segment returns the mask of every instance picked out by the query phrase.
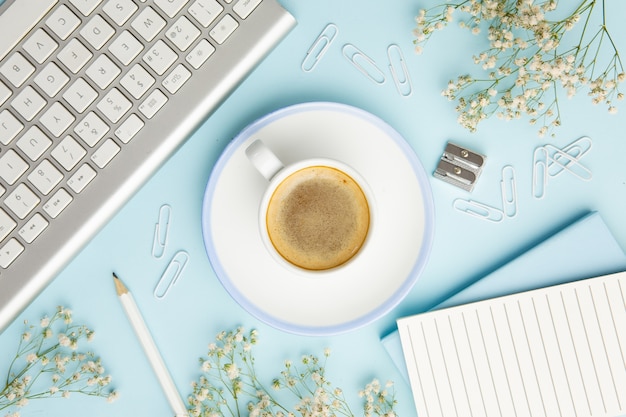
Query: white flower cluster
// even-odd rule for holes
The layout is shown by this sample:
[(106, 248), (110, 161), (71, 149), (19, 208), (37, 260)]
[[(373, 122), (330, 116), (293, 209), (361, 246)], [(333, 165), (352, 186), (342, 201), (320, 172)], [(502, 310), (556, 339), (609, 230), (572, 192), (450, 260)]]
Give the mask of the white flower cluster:
[[(251, 347), (257, 343), (258, 335), (254, 330), (246, 334), (242, 327), (232, 331), (218, 333), (216, 342), (209, 345), (208, 357), (200, 359), (201, 369), (203, 373), (199, 380), (192, 383), (193, 391), (188, 398), (190, 415), (196, 417), (222, 417), (228, 414), (234, 417), (240, 416), (242, 412), (247, 412), (250, 417), (335, 417), (341, 415), (348, 417), (355, 417), (350, 409), (341, 389), (333, 386), (325, 377), (325, 360), (330, 356), (330, 350), (325, 349), (323, 363), (314, 355), (303, 356), (297, 366), (290, 360), (284, 361), (284, 367), (279, 376), (272, 381), (271, 390), (267, 390), (256, 375)], [(392, 383), (388, 383), (383, 390), (375, 379), (360, 393), (364, 399), (363, 410), (363, 417), (395, 417), (394, 407), (396, 403)], [(291, 407), (281, 404), (277, 399), (279, 390), (292, 395), (295, 402)]]
[[(105, 375), (105, 370), (99, 358), (95, 358), (94, 354), (90, 352), (82, 353), (78, 349), (82, 340), (90, 341), (94, 335), (93, 331), (84, 326), (73, 324), (71, 310), (59, 306), (52, 317), (43, 317), (36, 326), (25, 322), (26, 328), (21, 336), (16, 353), (11, 363), (5, 385), (0, 392), (0, 410), (18, 409), (27, 405), (31, 400), (49, 397), (58, 397), (67, 398), (73, 393), (104, 397), (110, 402), (117, 398), (117, 393), (108, 389), (111, 379), (111, 375)], [(19, 411), (14, 411), (11, 416), (19, 417)]]
[[(532, 125), (540, 123), (539, 135), (543, 136), (553, 127), (562, 123), (558, 99), (561, 92), (572, 98), (583, 86), (587, 86), (593, 104), (604, 104), (612, 115), (617, 112), (616, 102), (625, 98), (618, 88), (626, 77), (617, 47), (606, 25), (605, 1), (582, 0), (578, 6), (565, 2), (563, 6), (575, 10), (556, 13), (557, 0), (462, 0), (457, 3), (446, 3), (427, 10), (421, 10), (417, 17), (414, 32), (417, 53), (421, 53), (425, 44), (434, 32), (447, 26), (457, 11), (467, 16), (460, 24), (475, 34), (482, 33), (485, 26), (489, 48), (474, 57), (474, 62), (485, 74), (484, 78), (461, 74), (456, 80), (450, 81), (442, 94), (450, 100), (457, 100), (458, 123), (471, 131), (475, 131), (479, 123), (492, 115), (507, 120), (528, 116)], [(593, 31), (591, 21), (599, 9), (603, 21)], [(567, 33), (579, 33), (578, 42), (566, 42)], [(581, 31), (571, 31), (580, 21), (584, 22)]]

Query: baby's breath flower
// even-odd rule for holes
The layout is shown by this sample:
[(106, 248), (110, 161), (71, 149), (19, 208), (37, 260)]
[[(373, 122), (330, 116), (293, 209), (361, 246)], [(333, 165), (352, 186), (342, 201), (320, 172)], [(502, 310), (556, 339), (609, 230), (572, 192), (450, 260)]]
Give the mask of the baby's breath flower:
[[(59, 306), (53, 316), (45, 316), (39, 321), (37, 326), (25, 321), (26, 330), (22, 333), (14, 359), (9, 369), (5, 387), (0, 387), (0, 410), (26, 406), (36, 399), (56, 396), (67, 397), (72, 392), (83, 394), (110, 398), (111, 394), (104, 389), (110, 384), (111, 377), (103, 375), (104, 371), (99, 359), (95, 359), (94, 353), (86, 353), (78, 350), (84, 338), (88, 341), (94, 332), (86, 327), (73, 324), (72, 314), (70, 310)], [(7, 414), (17, 416), (20, 414), (16, 412)]]
[[(611, 115), (618, 112), (613, 100), (623, 100), (624, 96), (619, 87), (626, 78), (622, 61), (605, 22), (605, 3), (594, 0), (582, 0), (574, 10), (552, 15), (559, 3), (555, 0), (458, 0), (420, 11), (413, 31), (416, 52), (420, 52), (433, 34), (447, 26), (456, 10), (467, 16), (459, 22), (460, 26), (478, 35), (484, 27), (490, 47), (473, 57), (473, 62), (486, 72), (486, 78), (463, 75), (448, 84), (441, 94), (448, 99), (457, 101), (458, 123), (473, 132), (481, 121), (493, 115), (504, 120), (518, 119), (525, 115), (529, 116), (531, 124), (542, 123), (539, 135), (545, 135), (549, 128), (561, 125), (558, 102), (559, 90), (563, 90), (568, 98), (574, 97), (583, 86), (587, 86), (592, 103), (605, 105)], [(594, 32), (588, 24), (594, 12), (601, 14), (602, 22)], [(576, 33), (581, 37), (576, 41), (564, 40), (567, 33)], [(582, 31), (571, 31), (580, 21), (585, 23)], [(607, 61), (599, 61), (606, 56)]]
[[(331, 352), (328, 348), (323, 350), (323, 360), (314, 355), (303, 355), (299, 362), (295, 363), (291, 360), (285, 360), (279, 376), (272, 379), (268, 391), (257, 377), (252, 352), (252, 346), (258, 338), (256, 330), (246, 334), (243, 328), (238, 328), (234, 331), (221, 331), (216, 338), (216, 342), (209, 345), (208, 357), (200, 360), (202, 374), (199, 379), (191, 383), (192, 393), (187, 397), (190, 415), (196, 417), (224, 417), (227, 413), (235, 417), (240, 416), (242, 410), (246, 410), (248, 417), (316, 417), (355, 416), (344, 397), (341, 389), (333, 386), (326, 378), (323, 363), (329, 357)], [(370, 391), (376, 386), (377, 394), (363, 402), (363, 417), (395, 417), (394, 407), (396, 403), (392, 389), (392, 384), (386, 385), (384, 390), (380, 390), (380, 383), (376, 382), (368, 385)], [(282, 391), (293, 396), (291, 406), (279, 402), (274, 396), (275, 391)]]

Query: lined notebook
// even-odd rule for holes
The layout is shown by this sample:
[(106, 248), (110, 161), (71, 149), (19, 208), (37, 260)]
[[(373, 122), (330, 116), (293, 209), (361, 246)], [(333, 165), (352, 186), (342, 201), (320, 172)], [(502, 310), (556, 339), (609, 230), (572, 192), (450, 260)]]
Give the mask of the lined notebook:
[(535, 290), (425, 313), (397, 320), (402, 346), (419, 417), (493, 417), (497, 416), (534, 417), (589, 417), (593, 416), (616, 417), (626, 413), (626, 272), (624, 272)]

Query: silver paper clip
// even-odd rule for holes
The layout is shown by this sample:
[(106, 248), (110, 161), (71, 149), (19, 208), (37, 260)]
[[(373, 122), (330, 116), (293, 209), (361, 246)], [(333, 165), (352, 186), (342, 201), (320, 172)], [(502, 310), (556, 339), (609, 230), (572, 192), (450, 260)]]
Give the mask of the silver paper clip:
[(412, 84), (408, 68), (401, 49), (397, 44), (391, 44), (387, 49), (387, 54), (390, 65), (389, 66), (394, 83), (399, 94), (404, 97), (409, 97), (412, 93)]
[(372, 59), (355, 46), (349, 43), (342, 48), (342, 54), (348, 61), (371, 81), (379, 85), (384, 83), (386, 79), (384, 73), (380, 70)]
[(515, 217), (517, 214), (517, 196), (515, 172), (514, 168), (509, 165), (503, 167), (502, 172), (501, 189), (503, 209), (504, 214), (508, 217)]
[(321, 32), (310, 47), (301, 65), (301, 67), (304, 72), (308, 72), (312, 71), (322, 58), (339, 32), (338, 28), (334, 23), (329, 23)]
[(186, 251), (182, 250), (176, 253), (168, 264), (154, 289), (154, 296), (158, 299), (163, 299), (174, 285), (176, 284), (189, 260), (189, 255)]
[(466, 200), (461, 198), (454, 200), (453, 205), (454, 208), (459, 211), (486, 221), (496, 222), (500, 222), (504, 219), (504, 215), (503, 211), (491, 206), (471, 200)]
[(532, 193), (534, 198), (540, 199), (544, 197), (546, 192), (548, 177), (548, 151), (543, 147), (539, 147), (535, 149), (533, 157), (533, 166), (532, 189)]
[(433, 175), (437, 178), (470, 192), (471, 192), (481, 173), (486, 158), (484, 156), (449, 142), (444, 151), (440, 161)]
[(170, 219), (171, 217), (171, 206), (165, 204), (160, 207), (159, 212), (158, 220), (155, 226), (152, 248), (152, 256), (158, 259), (164, 255), (166, 246), (168, 241)]

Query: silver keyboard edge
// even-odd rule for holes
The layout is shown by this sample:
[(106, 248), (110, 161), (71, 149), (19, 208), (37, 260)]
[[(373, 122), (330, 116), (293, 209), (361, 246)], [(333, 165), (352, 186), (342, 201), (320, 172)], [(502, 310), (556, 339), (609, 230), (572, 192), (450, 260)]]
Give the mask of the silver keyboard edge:
[[(39, 268), (28, 262), (27, 256), (19, 256), (9, 270), (0, 272), (0, 280), (14, 279), (25, 281), (8, 292), (0, 293), (0, 332), (4, 330), (49, 284), (62, 270), (92, 239), (124, 205), (220, 105), (248, 75), (274, 48), (296, 24), (296, 20), (275, 0), (263, 0), (244, 25), (229, 38), (229, 49), (250, 48), (245, 31), (252, 32), (252, 37), (262, 40), (241, 59), (222, 48), (196, 72), (183, 87), (187, 92), (183, 91), (171, 96), (165, 107), (154, 116), (155, 123), (148, 123), (94, 180), (80, 195), (48, 228), (27, 250), (35, 250), (50, 260)], [(207, 92), (205, 76), (224, 80), (215, 84), (215, 88)], [(263, 22), (267, 19), (275, 20), (278, 15), (277, 21), (270, 31), (265, 31)], [(84, 225), (75, 233), (68, 232), (77, 220)], [(151, 142), (149, 147), (144, 142)], [(151, 151), (146, 155), (146, 148)]]

